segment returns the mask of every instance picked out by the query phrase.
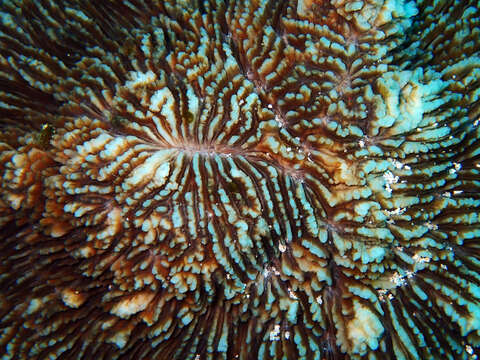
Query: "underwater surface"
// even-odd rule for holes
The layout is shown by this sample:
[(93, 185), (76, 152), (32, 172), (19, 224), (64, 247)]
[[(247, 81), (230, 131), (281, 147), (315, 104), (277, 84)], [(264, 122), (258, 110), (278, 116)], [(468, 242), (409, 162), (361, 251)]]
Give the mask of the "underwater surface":
[(389, 359), (477, 359), (480, 349), (480, 4), (472, 0), (166, 0), (2, 0), (0, 10), (0, 359), (157, 359), (161, 360), (252, 359), (292, 360)]

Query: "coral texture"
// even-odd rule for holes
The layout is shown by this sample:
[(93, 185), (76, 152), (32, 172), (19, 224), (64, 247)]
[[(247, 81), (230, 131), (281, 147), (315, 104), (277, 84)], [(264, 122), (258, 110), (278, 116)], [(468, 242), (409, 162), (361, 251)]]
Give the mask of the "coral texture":
[(475, 0), (204, 0), (103, 0), (5, 0), (0, 2), (0, 356), (8, 359), (475, 359), (480, 343), (480, 140), (480, 8)]

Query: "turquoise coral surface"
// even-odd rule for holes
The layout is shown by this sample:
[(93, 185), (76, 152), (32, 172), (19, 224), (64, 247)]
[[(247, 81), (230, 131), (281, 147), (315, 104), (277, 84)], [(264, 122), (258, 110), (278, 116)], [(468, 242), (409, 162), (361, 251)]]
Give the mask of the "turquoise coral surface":
[(270, 359), (274, 360), (317, 359), (477, 359), (480, 347), (480, 5), (475, 0), (242, 0), (156, 0), (102, 1), (4, 0), (0, 5), (0, 359)]

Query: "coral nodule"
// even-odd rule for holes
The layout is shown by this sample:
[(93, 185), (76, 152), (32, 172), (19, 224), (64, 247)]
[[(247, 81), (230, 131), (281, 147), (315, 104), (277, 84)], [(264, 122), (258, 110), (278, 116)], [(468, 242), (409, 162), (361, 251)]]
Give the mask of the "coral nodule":
[(151, 360), (282, 359), (477, 359), (480, 342), (480, 7), (475, 0), (168, 0), (62, 0), (2, 0), (0, 8), (0, 359), (147, 359)]

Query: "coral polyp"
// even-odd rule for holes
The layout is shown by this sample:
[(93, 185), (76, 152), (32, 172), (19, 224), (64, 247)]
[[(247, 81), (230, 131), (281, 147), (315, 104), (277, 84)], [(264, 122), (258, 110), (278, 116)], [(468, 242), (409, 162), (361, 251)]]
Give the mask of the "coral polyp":
[(474, 359), (480, 345), (479, 155), (480, 89), (480, 9), (476, 1), (444, 0), (258, 0), (96, 1), (4, 0), (0, 5), (0, 353), (4, 359)]

